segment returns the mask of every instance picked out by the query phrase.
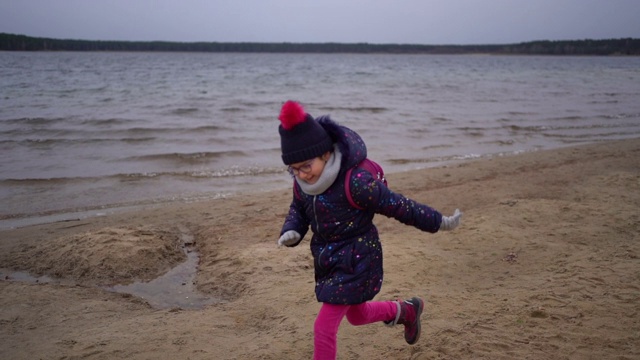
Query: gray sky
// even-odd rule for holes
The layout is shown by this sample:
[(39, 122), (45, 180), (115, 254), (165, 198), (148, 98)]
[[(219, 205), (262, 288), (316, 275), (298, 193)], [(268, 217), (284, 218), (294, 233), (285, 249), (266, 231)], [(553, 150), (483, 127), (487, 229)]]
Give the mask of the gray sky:
[(354, 42), (420, 44), (498, 44), (540, 40), (602, 39), (628, 37), (640, 38), (640, 0), (173, 0), (0, 0), (0, 32), (22, 34), (31, 36), (70, 39), (147, 41), (154, 40), (177, 41), (264, 42)]

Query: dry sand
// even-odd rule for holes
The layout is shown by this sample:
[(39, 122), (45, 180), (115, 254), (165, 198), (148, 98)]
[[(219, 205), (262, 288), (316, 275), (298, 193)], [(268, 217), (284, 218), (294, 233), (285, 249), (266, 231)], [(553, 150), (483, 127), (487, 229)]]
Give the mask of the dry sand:
[[(418, 295), (426, 298), (422, 339), (414, 346), (405, 345), (401, 328), (390, 328), (377, 324), (355, 327), (343, 322), (339, 335), (339, 359), (640, 359), (640, 138), (470, 162), (440, 168), (387, 175), (393, 189), (449, 214), (457, 207), (465, 211), (460, 229), (431, 235), (380, 216), (376, 217), (385, 253), (385, 282), (378, 300)], [(313, 270), (307, 242), (294, 249), (277, 248), (275, 241), (288, 207), (289, 191), (277, 191), (190, 204), (179, 204), (76, 221), (45, 224), (0, 232), (0, 268), (62, 278), (61, 283), (33, 283), (18, 281), (0, 281), (0, 359), (309, 359), (312, 354), (312, 327), (319, 305), (313, 296)], [(186, 231), (193, 234), (200, 260), (196, 280), (198, 291), (219, 301), (200, 309), (154, 308), (141, 298), (104, 290), (104, 286), (154, 279), (185, 259), (179, 236)]]

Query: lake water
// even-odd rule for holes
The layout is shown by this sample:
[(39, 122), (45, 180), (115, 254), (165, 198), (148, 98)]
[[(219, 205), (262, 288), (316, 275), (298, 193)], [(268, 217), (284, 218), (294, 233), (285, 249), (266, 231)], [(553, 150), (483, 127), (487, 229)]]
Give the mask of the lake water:
[(471, 158), (486, 157), (640, 136), (640, 57), (568, 57), (460, 55), (316, 54), (12, 52), (0, 52), (0, 227), (14, 227), (30, 219), (60, 219), (76, 211), (100, 213), (110, 209), (178, 201), (195, 201), (248, 192), (285, 188), (292, 184), (280, 157), (277, 115), (283, 102), (290, 99), (300, 100), (314, 117), (330, 114), (334, 120), (358, 131), (367, 143), (370, 157), (380, 162), (388, 173), (430, 167)]

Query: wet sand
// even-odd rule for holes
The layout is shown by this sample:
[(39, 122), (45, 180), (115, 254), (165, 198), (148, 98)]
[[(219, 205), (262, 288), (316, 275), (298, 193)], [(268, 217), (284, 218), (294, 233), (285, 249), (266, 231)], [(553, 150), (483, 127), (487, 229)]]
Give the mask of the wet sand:
[[(405, 345), (401, 329), (375, 324), (355, 328), (344, 321), (339, 334), (339, 359), (638, 359), (640, 353), (640, 138), (469, 162), (434, 169), (387, 174), (392, 189), (450, 214), (458, 206), (464, 213), (460, 229), (430, 235), (381, 216), (376, 217), (385, 253), (385, 281), (378, 300), (419, 295), (426, 299), (422, 339), (414, 346)], [(0, 283), (0, 358), (7, 359), (301, 359), (312, 358), (313, 322), (319, 307), (313, 294), (313, 269), (307, 241), (295, 249), (278, 248), (275, 243), (291, 197), (290, 191), (274, 191), (187, 204), (176, 204), (72, 221), (65, 221), (0, 231), (0, 268), (48, 277), (57, 281), (13, 281), (9, 272)], [(140, 297), (106, 290), (110, 286), (152, 281), (188, 259), (182, 246), (185, 230), (192, 238), (200, 260), (193, 285), (205, 298), (217, 301), (194, 308), (176, 306), (161, 308)]]

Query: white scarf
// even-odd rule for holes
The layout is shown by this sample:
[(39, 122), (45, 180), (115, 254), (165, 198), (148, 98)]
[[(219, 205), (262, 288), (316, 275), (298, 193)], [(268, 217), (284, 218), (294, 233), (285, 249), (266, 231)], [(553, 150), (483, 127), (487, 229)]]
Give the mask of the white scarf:
[(296, 177), (296, 180), (303, 192), (310, 195), (317, 195), (321, 194), (329, 188), (335, 181), (340, 171), (341, 161), (342, 155), (336, 143), (334, 149), (325, 165), (324, 169), (317, 182), (313, 184), (309, 184), (301, 180)]

